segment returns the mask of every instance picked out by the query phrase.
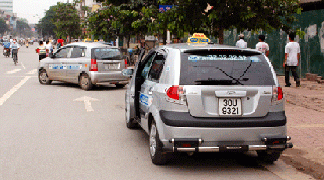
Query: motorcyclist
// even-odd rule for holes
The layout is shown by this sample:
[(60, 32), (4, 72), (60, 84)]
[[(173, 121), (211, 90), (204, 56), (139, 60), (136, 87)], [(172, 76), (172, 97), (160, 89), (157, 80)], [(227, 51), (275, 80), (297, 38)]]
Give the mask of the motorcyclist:
[(8, 56), (9, 58), (10, 52), (10, 44), (12, 43), (8, 42), (3, 42), (3, 47), (4, 47), (3, 51), (4, 53), (3, 54), (4, 56)]

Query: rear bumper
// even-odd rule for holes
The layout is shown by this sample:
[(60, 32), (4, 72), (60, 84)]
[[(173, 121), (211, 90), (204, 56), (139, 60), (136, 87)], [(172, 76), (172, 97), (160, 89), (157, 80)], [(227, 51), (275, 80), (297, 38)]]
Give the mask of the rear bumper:
[(163, 111), (159, 112), (162, 122), (168, 126), (177, 127), (204, 127), (227, 128), (231, 128), (254, 127), (276, 127), (285, 126), (287, 121), (284, 111), (280, 112), (269, 112), (266, 116), (262, 117), (236, 118), (209, 118), (195, 117), (191, 116), (189, 112), (183, 112)]
[(111, 83), (115, 84), (118, 83), (123, 84), (127, 84), (129, 79), (128, 77), (123, 76), (121, 71), (104, 72), (106, 73), (95, 71), (90, 71), (90, 77), (93, 85), (94, 84)]
[[(201, 139), (173, 139), (168, 142), (172, 144), (171, 148), (170, 146), (165, 148), (164, 146), (163, 151), (170, 152), (234, 152), (255, 151), (263, 151), (267, 150), (278, 151), (282, 151), (288, 148), (292, 148), (294, 144), (286, 142), (291, 139), (288, 136), (286, 137), (281, 137), (282, 140), (277, 142), (281, 143), (272, 144), (276, 141), (274, 140), (270, 143), (265, 142), (265, 144), (243, 145), (235, 144), (237, 145), (225, 145), (227, 144), (210, 147), (201, 147), (201, 145), (205, 142)], [(267, 140), (271, 140), (270, 138)]]

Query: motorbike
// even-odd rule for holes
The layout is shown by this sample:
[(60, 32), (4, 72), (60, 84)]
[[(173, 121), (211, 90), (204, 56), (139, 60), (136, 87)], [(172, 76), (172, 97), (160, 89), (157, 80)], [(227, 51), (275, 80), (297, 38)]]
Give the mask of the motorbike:
[(3, 51), (3, 55), (7, 57), (11, 56), (10, 55), (10, 49), (6, 48), (4, 48)]

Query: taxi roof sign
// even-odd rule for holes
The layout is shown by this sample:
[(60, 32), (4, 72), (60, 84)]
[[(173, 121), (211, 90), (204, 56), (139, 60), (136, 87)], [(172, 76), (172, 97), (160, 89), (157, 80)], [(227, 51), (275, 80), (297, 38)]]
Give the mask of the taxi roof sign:
[(192, 37), (188, 38), (187, 43), (208, 43), (212, 41), (208, 38), (207, 37), (205, 34), (201, 33), (194, 33)]

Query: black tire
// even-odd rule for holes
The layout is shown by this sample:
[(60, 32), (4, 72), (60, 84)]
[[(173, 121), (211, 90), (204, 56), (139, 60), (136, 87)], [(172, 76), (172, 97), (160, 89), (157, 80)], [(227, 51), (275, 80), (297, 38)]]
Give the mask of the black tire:
[(48, 76), (46, 72), (47, 71), (43, 69), (43, 70), (40, 71), (38, 76), (40, 84), (43, 84), (48, 85), (52, 83), (52, 80), (49, 80)]
[(159, 135), (158, 130), (157, 130), (155, 121), (153, 119), (153, 121), (150, 128), (149, 139), (149, 143), (150, 153), (151, 159), (153, 164), (158, 165), (163, 165), (167, 163), (168, 161), (168, 154), (167, 152), (163, 152), (162, 149), (163, 145), (159, 138)]
[(126, 127), (130, 129), (136, 129), (138, 128), (138, 124), (139, 123), (135, 122), (135, 119), (130, 117), (130, 105), (126, 103), (125, 113)]
[(126, 86), (123, 84), (115, 84), (116, 86), (116, 88), (124, 88)]
[(258, 157), (261, 161), (271, 164), (279, 159), (282, 152), (280, 151), (257, 151)]
[(80, 81), (80, 86), (83, 90), (87, 91), (91, 89), (92, 89), (93, 85), (91, 81), (91, 80), (87, 74), (83, 74), (82, 76), (81, 74)]

